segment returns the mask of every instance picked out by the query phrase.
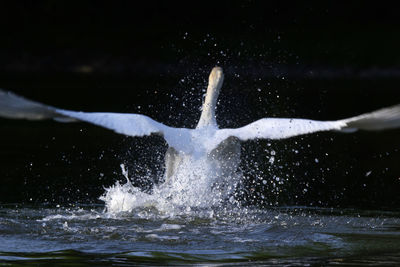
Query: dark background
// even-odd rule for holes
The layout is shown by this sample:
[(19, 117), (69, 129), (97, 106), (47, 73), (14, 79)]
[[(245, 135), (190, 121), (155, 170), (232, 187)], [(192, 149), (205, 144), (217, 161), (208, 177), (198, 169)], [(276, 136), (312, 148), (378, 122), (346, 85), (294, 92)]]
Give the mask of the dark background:
[[(67, 1), (20, 1), (0, 3), (0, 88), (13, 91), (30, 98), (62, 108), (89, 111), (140, 112), (171, 126), (192, 127), (197, 123), (202, 98), (210, 69), (217, 64), (224, 68), (226, 78), (217, 112), (219, 126), (224, 127), (238, 127), (265, 116), (282, 117), (300, 117), (325, 120), (348, 117), (400, 102), (399, 84), (400, 80), (400, 43), (398, 10), (389, 2), (364, 3), (356, 1), (348, 3), (327, 2), (263, 1), (168, 2), (146, 1), (83, 1), (72, 4)], [(243, 144), (243, 169), (245, 173), (242, 191), (245, 202), (260, 205), (306, 205), (375, 208), (398, 208), (400, 203), (399, 130), (382, 132), (361, 132), (354, 134), (323, 133), (279, 141), (252, 141)], [(0, 202), (62, 203), (95, 202), (104, 191), (103, 187), (111, 185), (117, 180), (124, 181), (119, 168), (120, 163), (127, 164), (136, 183), (146, 189), (163, 173), (162, 161), (166, 146), (158, 137), (128, 138), (97, 127), (81, 123), (74, 124), (16, 121), (0, 119)], [(275, 152), (274, 163), (269, 162)]]

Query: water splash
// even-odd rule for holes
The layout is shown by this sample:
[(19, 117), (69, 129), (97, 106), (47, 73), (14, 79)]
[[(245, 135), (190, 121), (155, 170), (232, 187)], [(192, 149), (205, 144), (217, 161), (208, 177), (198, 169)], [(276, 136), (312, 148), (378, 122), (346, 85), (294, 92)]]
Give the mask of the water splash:
[(126, 183), (122, 184), (118, 181), (112, 186), (105, 189), (105, 194), (99, 198), (105, 202), (106, 212), (110, 213), (131, 212), (138, 208), (154, 208), (163, 213), (174, 214), (190, 213), (194, 209), (206, 209), (224, 206), (239, 206), (238, 202), (235, 198), (235, 193), (238, 183), (240, 175), (238, 173), (233, 176), (226, 177), (221, 174), (221, 170), (209, 158), (198, 158), (189, 156), (183, 158), (174, 175), (163, 183), (154, 186), (150, 192), (144, 192), (140, 188), (133, 185), (127, 169), (124, 164), (120, 165), (123, 174), (126, 179)]

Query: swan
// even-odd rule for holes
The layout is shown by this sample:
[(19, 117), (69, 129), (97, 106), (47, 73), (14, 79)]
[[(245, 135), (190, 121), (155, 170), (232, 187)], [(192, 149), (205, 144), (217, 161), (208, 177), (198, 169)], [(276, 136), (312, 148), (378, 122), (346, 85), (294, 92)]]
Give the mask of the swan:
[(200, 118), (197, 125), (194, 129), (171, 127), (156, 121), (146, 115), (121, 113), (87, 112), (65, 110), (30, 100), (8, 91), (0, 90), (0, 116), (6, 118), (35, 120), (52, 119), (62, 122), (70, 122), (81, 121), (91, 123), (114, 131), (119, 134), (139, 137), (154, 134), (162, 136), (168, 145), (165, 157), (165, 183), (168, 183), (187, 158), (195, 159), (204, 159), (213, 165), (213, 171), (218, 171), (218, 177), (232, 177), (237, 170), (240, 160), (240, 142), (255, 139), (281, 139), (318, 132), (325, 131), (353, 132), (357, 130), (382, 130), (400, 127), (400, 104), (378, 110), (353, 117), (334, 121), (322, 121), (294, 118), (263, 118), (239, 128), (230, 128), (220, 129), (216, 121), (215, 112), (217, 101), (224, 78), (222, 67), (214, 67), (209, 76), (208, 86)]

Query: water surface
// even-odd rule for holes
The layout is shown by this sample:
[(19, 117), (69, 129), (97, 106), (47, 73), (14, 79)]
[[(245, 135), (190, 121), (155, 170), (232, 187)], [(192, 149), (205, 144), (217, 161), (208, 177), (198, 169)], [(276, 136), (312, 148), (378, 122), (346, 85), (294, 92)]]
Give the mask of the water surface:
[(316, 209), (300, 207), (286, 207), (263, 210), (245, 208), (219, 209), (213, 208), (182, 210), (171, 213), (160, 212), (153, 208), (138, 208), (128, 212), (114, 213), (104, 212), (104, 206), (45, 207), (3, 205), (0, 210), (0, 262), (31, 265), (40, 264), (81, 264), (90, 263), (98, 266), (134, 264), (186, 264), (190, 263), (203, 264), (249, 264), (260, 263), (274, 265), (298, 265), (313, 264), (336, 265), (390, 265), (394, 266), (400, 262), (400, 211), (369, 211), (342, 209)]

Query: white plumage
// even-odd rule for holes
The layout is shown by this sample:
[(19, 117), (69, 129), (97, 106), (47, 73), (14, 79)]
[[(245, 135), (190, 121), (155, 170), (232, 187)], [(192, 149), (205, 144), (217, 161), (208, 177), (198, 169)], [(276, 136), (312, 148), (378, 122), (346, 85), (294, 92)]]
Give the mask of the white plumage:
[(167, 178), (172, 176), (183, 157), (207, 157), (214, 161), (218, 161), (220, 166), (230, 173), (235, 171), (239, 162), (240, 154), (240, 144), (239, 140), (244, 141), (252, 139), (280, 139), (322, 131), (336, 131), (351, 132), (357, 130), (379, 130), (400, 127), (400, 104), (354, 117), (335, 121), (320, 121), (304, 119), (278, 118), (263, 118), (240, 128), (232, 129), (219, 129), (215, 117), (215, 109), (219, 92), (223, 82), (223, 73), (221, 67), (215, 67), (211, 72), (206, 96), (199, 122), (195, 129), (179, 128), (170, 127), (154, 120), (147, 116), (138, 114), (83, 112), (65, 110), (32, 101), (12, 93), (0, 90), (0, 116), (7, 118), (32, 120), (53, 119), (66, 122), (83, 121), (110, 129), (120, 134), (131, 136), (142, 136), (156, 134), (163, 136), (169, 146), (166, 157), (166, 172)]

